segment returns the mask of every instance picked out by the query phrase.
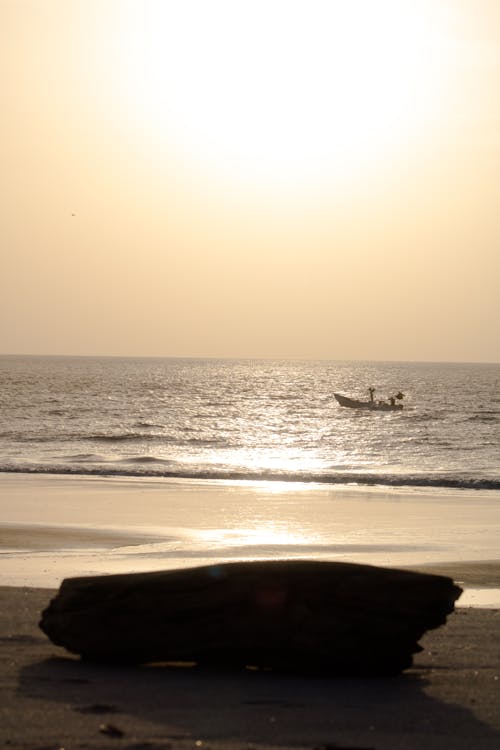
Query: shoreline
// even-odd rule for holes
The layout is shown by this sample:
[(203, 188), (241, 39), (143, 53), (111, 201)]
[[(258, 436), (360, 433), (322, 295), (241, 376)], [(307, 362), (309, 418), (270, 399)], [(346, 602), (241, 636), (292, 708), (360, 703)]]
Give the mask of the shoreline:
[(281, 484), (304, 485), (314, 488), (324, 487), (334, 489), (354, 488), (359, 491), (374, 489), (378, 491), (382, 488), (391, 491), (453, 492), (477, 492), (500, 493), (500, 481), (490, 478), (462, 480), (442, 478), (438, 483), (423, 479), (395, 474), (366, 473), (362, 471), (333, 475), (292, 473), (287, 475), (264, 470), (253, 473), (245, 470), (229, 472), (223, 471), (168, 471), (146, 474), (139, 470), (120, 471), (115, 469), (98, 469), (86, 471), (71, 469), (62, 469), (59, 465), (47, 469), (31, 469), (24, 467), (11, 467), (0, 468), (1, 474), (41, 477), (61, 477), (65, 478), (128, 481), (161, 481), (204, 483), (220, 483), (236, 485), (264, 484), (275, 485)]

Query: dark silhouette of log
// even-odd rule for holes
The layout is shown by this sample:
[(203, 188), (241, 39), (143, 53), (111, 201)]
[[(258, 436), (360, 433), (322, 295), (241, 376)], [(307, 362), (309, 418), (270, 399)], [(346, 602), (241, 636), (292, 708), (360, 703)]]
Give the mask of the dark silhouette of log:
[(317, 672), (339, 675), (393, 675), (412, 665), (412, 653), (419, 651), (418, 641), (424, 632), (444, 624), (461, 592), (451, 579), (441, 576), (355, 564), (298, 560), (240, 562), (169, 571), (68, 579), (64, 580), (57, 595), (42, 614), (40, 626), (53, 642), (87, 659), (122, 663), (185, 662), (236, 667), (250, 666), (300, 672)]

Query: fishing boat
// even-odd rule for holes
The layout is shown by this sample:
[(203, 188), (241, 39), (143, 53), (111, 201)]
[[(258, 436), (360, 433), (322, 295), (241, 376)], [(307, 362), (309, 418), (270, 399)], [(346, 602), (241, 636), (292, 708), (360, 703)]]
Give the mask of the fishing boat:
[(400, 400), (405, 396), (400, 392), (389, 400), (389, 402), (383, 401), (376, 401), (372, 398), (373, 394), (372, 388), (370, 392), (371, 397), (369, 401), (364, 401), (350, 398), (338, 393), (334, 393), (334, 396), (340, 406), (349, 408), (370, 410), (375, 411), (399, 411), (403, 409), (403, 404), (399, 403), (396, 403), (396, 399)]

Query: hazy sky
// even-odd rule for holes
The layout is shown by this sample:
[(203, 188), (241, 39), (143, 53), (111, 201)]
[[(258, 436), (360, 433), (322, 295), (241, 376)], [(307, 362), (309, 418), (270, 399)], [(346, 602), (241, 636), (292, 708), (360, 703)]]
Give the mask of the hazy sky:
[(0, 0), (0, 352), (11, 353), (420, 360), (500, 361), (500, 2), (496, 0), (143, 0)]

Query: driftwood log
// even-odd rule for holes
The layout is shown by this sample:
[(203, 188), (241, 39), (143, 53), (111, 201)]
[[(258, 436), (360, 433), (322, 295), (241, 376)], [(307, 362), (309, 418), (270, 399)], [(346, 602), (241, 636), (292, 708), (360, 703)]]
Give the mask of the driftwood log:
[(67, 579), (62, 582), (59, 592), (42, 614), (40, 626), (53, 642), (87, 659), (117, 663), (190, 662), (228, 667), (252, 666), (298, 672), (317, 672), (334, 675), (394, 675), (411, 666), (413, 653), (421, 650), (417, 642), (425, 631), (444, 624), (462, 590), (450, 579), (440, 576), (347, 563), (289, 560), (240, 562), (169, 571)]

